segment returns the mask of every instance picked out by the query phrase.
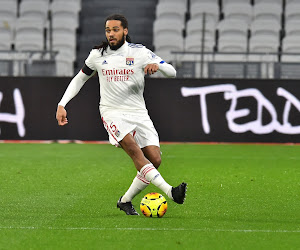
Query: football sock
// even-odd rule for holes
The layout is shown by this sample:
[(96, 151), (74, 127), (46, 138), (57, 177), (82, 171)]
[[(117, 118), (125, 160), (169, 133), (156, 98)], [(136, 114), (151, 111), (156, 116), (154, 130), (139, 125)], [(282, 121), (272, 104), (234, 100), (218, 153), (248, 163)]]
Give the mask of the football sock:
[(148, 181), (138, 172), (131, 185), (127, 191), (123, 196), (121, 200), (122, 203), (129, 202), (131, 202), (134, 197), (147, 187), (150, 183), (149, 181)]
[(168, 197), (172, 199), (172, 193), (171, 195), (172, 186), (169, 185), (163, 178), (156, 168), (151, 164), (147, 164), (141, 168), (140, 173), (145, 179), (153, 184), (157, 187), (161, 189), (164, 193), (166, 193)]

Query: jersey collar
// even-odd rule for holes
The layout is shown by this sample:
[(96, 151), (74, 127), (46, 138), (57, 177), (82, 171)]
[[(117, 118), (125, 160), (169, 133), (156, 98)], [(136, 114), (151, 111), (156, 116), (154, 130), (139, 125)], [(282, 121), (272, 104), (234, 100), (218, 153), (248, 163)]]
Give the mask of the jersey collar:
[(127, 52), (128, 48), (128, 43), (126, 40), (125, 42), (119, 49), (115, 50), (111, 50), (109, 46), (108, 46), (107, 50), (107, 54), (111, 55), (114, 54), (122, 54)]

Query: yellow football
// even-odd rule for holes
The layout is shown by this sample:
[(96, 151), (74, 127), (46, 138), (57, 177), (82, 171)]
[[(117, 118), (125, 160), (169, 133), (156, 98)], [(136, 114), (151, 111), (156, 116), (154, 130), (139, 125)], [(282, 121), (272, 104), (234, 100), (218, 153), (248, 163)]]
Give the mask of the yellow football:
[(163, 217), (167, 210), (168, 204), (167, 206), (167, 202), (163, 195), (153, 192), (154, 193), (149, 193), (142, 198), (140, 205), (140, 209), (143, 214), (147, 217)]

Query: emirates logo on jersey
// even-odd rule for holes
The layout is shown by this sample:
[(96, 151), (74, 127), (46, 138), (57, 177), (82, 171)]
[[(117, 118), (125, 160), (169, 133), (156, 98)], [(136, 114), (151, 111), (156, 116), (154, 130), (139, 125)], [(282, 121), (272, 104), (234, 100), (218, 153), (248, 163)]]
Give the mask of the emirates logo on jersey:
[(134, 65), (134, 58), (126, 58), (126, 65), (130, 66)]
[(112, 69), (102, 69), (102, 75), (106, 77), (107, 82), (111, 82), (116, 81), (114, 82), (121, 81), (128, 81), (130, 76), (134, 74), (134, 70), (132, 69), (118, 69), (114, 68)]

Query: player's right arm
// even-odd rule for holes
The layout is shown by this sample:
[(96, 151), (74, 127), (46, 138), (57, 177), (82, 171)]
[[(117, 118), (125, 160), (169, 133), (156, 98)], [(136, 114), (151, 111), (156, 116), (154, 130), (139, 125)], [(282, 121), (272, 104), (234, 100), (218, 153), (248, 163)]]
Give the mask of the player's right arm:
[(63, 126), (67, 124), (68, 122), (67, 117), (67, 113), (65, 109), (65, 107), (70, 100), (77, 95), (80, 90), (87, 80), (92, 77), (95, 73), (96, 72), (91, 69), (85, 64), (81, 71), (72, 79), (64, 94), (62, 98), (58, 104), (56, 115), (56, 118), (58, 122), (58, 125)]

